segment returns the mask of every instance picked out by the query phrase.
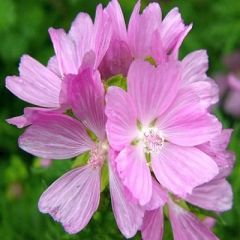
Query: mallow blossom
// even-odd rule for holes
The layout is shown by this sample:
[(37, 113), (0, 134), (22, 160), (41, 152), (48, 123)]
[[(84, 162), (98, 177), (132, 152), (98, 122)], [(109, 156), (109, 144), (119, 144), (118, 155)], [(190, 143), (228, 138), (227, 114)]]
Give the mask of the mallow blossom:
[(68, 34), (62, 29), (49, 28), (49, 32), (55, 51), (55, 56), (51, 57), (46, 67), (28, 55), (22, 56), (19, 68), (19, 76), (10, 76), (6, 78), (6, 88), (19, 98), (31, 104), (37, 107), (28, 107), (24, 109), (24, 115), (8, 119), (9, 123), (21, 128), (31, 124), (35, 113), (40, 111), (51, 112), (64, 112), (69, 106), (68, 100), (65, 93), (65, 79), (68, 74), (77, 74), (79, 70), (92, 65), (92, 69), (97, 69), (109, 46), (111, 35), (111, 27), (110, 20), (106, 13), (103, 10), (101, 4), (97, 8), (94, 24), (89, 15), (80, 12), (72, 24)]
[[(89, 153), (89, 159), (85, 166), (74, 169), (68, 172), (52, 184), (42, 195), (39, 201), (39, 208), (41, 212), (48, 213), (57, 221), (62, 223), (66, 231), (73, 234), (82, 230), (88, 223), (98, 207), (100, 199), (101, 171), (104, 164), (108, 165), (109, 173), (109, 184), (112, 202), (113, 211), (119, 228), (125, 237), (133, 237), (141, 226), (144, 212), (141, 208), (130, 201), (128, 201), (127, 194), (116, 172), (113, 160), (115, 155), (114, 151), (109, 148), (105, 133), (105, 125), (106, 117), (104, 111), (104, 89), (98, 72), (94, 72), (90, 69), (86, 69), (77, 75), (69, 75), (69, 91), (71, 91), (71, 100), (73, 112), (79, 121), (71, 117), (61, 114), (49, 114), (41, 112), (36, 117), (31, 125), (19, 139), (19, 146), (26, 151), (38, 157), (54, 159), (69, 159), (85, 153)], [(95, 135), (93, 140), (89, 134), (89, 130)]]
[(177, 59), (180, 46), (185, 37), (191, 29), (193, 25), (186, 26), (183, 21), (179, 12), (178, 8), (174, 8), (168, 13), (164, 19), (162, 19), (162, 12), (159, 4), (155, 3), (150, 3), (140, 14), (140, 1), (137, 2), (131, 15), (128, 25), (127, 27), (126, 25), (121, 8), (117, 0), (112, 0), (105, 9), (111, 20), (112, 24), (112, 35), (109, 47), (100, 66), (100, 71), (103, 79), (107, 79), (113, 75), (120, 74), (126, 76), (129, 66), (134, 59), (139, 59), (154, 58), (157, 63), (168, 61), (170, 59)]
[[(192, 26), (184, 24), (177, 8), (171, 10), (163, 20), (160, 6), (156, 3), (150, 3), (141, 14), (139, 0), (135, 6), (127, 28), (118, 0), (112, 0), (105, 9), (98, 5), (94, 24), (88, 14), (80, 13), (74, 21), (68, 33), (61, 29), (48, 29), (54, 46), (55, 54), (45, 67), (29, 56), (22, 56), (19, 69), (20, 76), (6, 77), (6, 87), (18, 97), (37, 107), (25, 108), (23, 116), (10, 119), (7, 122), (27, 129), (19, 139), (19, 146), (27, 152), (43, 159), (72, 159), (83, 154), (89, 157), (84, 166), (79, 166), (66, 173), (54, 182), (40, 197), (39, 208), (41, 212), (50, 214), (55, 220), (60, 222), (66, 231), (72, 234), (79, 232), (86, 226), (97, 209), (100, 201), (101, 185), (104, 168), (108, 169), (110, 192), (113, 212), (119, 229), (126, 238), (132, 238), (140, 229), (143, 239), (150, 240), (161, 239), (163, 235), (163, 217), (165, 212), (172, 225), (174, 240), (195, 239), (217, 239), (207, 226), (191, 212), (190, 204), (204, 209), (219, 212), (231, 209), (232, 199), (231, 188), (225, 178), (229, 175), (234, 163), (234, 155), (226, 150), (232, 130), (223, 130), (221, 124), (216, 117), (209, 113), (209, 107), (218, 101), (218, 89), (214, 81), (207, 76), (208, 58), (206, 51), (200, 50), (190, 53), (183, 60), (178, 60), (178, 53), (182, 42)], [(109, 86), (108, 78), (114, 78), (118, 74), (122, 75), (127, 87)]]
[(183, 196), (192, 192), (195, 187), (209, 181), (218, 174), (218, 167), (213, 159), (195, 146), (211, 140), (221, 132), (221, 125), (215, 117), (209, 114), (205, 108), (203, 107), (199, 98), (191, 88), (185, 87), (181, 87), (182, 75), (183, 71), (179, 62), (175, 62), (163, 63), (156, 67), (145, 61), (139, 60), (135, 60), (130, 67), (127, 78), (127, 91), (117, 87), (109, 87), (106, 98), (107, 103), (106, 107), (107, 123), (106, 127), (109, 143), (113, 149), (120, 152), (116, 159), (116, 163), (119, 175), (125, 185), (142, 206), (150, 201), (152, 194), (152, 187), (151, 172), (153, 172), (159, 183), (176, 195)]
[[(219, 239), (209, 230), (215, 222), (214, 218), (207, 217), (202, 221), (190, 212), (189, 203), (203, 209), (216, 212), (216, 216), (221, 212), (231, 209), (233, 196), (231, 187), (225, 178), (229, 175), (233, 166), (234, 159), (234, 155), (226, 150), (231, 134), (231, 130), (223, 130), (221, 134), (213, 139), (209, 142), (203, 144), (201, 147), (205, 146), (205, 152), (211, 155), (218, 164), (220, 168), (220, 172), (214, 179), (195, 188), (192, 193), (181, 199), (177, 196), (167, 197), (167, 191), (164, 196), (164, 189), (159, 187), (154, 189), (155, 192), (153, 196), (155, 197), (161, 198), (163, 205), (159, 208), (152, 209), (145, 212), (143, 224), (141, 228), (142, 236), (143, 240), (157, 240), (162, 239), (164, 222), (164, 212), (168, 212), (168, 217), (172, 227), (174, 239), (178, 240), (189, 239), (198, 239), (215, 240)], [(209, 153), (210, 145), (212, 146), (212, 154)], [(152, 197), (151, 201), (153, 201), (153, 197)]]

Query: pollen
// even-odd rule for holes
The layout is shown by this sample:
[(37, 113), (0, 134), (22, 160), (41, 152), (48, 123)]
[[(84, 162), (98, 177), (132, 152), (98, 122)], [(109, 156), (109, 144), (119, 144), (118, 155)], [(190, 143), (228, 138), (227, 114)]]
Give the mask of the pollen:
[(143, 128), (140, 133), (140, 138), (143, 144), (144, 150), (147, 153), (156, 153), (160, 152), (164, 144), (165, 140), (162, 134), (159, 130), (159, 129), (154, 127), (150, 127), (148, 128)]
[(90, 157), (88, 162), (91, 166), (96, 167), (102, 167), (107, 156), (108, 145), (105, 143), (98, 143), (90, 152)]

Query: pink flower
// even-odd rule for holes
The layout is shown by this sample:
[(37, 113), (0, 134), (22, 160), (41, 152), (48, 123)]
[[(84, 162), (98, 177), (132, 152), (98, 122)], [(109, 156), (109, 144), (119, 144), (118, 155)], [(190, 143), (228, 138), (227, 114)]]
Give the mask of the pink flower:
[[(168, 209), (168, 213), (167, 217), (169, 218), (172, 228), (174, 239), (178, 240), (193, 239), (208, 239), (206, 240), (215, 239), (219, 239), (210, 231), (210, 227), (205, 222), (201, 222), (200, 219), (188, 210), (187, 211), (188, 206), (185, 202), (185, 206), (183, 204), (183, 200), (178, 198), (174, 198), (174, 201), (169, 197), (167, 201), (165, 202), (166, 204), (158, 208), (147, 211), (145, 213), (142, 227), (141, 228), (142, 236), (143, 240), (158, 240), (163, 238), (164, 219), (163, 206)], [(231, 208), (232, 200), (232, 192), (229, 187), (224, 180), (217, 180), (218, 182), (216, 185), (211, 183), (211, 184), (206, 183), (204, 187), (203, 185), (201, 194), (197, 189), (194, 193), (193, 191), (192, 197), (196, 201), (189, 201), (189, 198), (184, 199), (194, 205), (208, 210), (221, 212), (227, 210)], [(186, 208), (180, 206), (181, 203)]]
[[(115, 217), (120, 230), (126, 237), (133, 237), (141, 226), (143, 217), (144, 210), (127, 199), (125, 189), (116, 173), (114, 165), (114, 160), (116, 153), (109, 148), (107, 142), (105, 132), (105, 126), (106, 118), (104, 112), (104, 89), (98, 72), (94, 72), (90, 69), (86, 69), (77, 75), (68, 75), (69, 86), (68, 91), (70, 91), (72, 108), (75, 115), (80, 121), (62, 114), (53, 114), (40, 113), (30, 126), (26, 130), (19, 140), (19, 146), (24, 150), (38, 157), (54, 159), (65, 159), (72, 158), (87, 152), (89, 153), (89, 160), (85, 166), (74, 169), (68, 172), (52, 184), (42, 195), (39, 201), (39, 208), (41, 212), (48, 213), (57, 221), (61, 222), (67, 232), (72, 234), (81, 231), (88, 223), (98, 207), (100, 198), (101, 171), (104, 164), (108, 164), (110, 190), (112, 202), (112, 206)], [(96, 136), (97, 142), (90, 138), (89, 130)]]
[[(163, 204), (158, 207), (151, 209), (149, 209), (145, 212), (143, 224), (141, 228), (142, 236), (143, 240), (157, 240), (162, 239), (163, 233), (163, 227), (164, 223), (163, 219), (163, 207), (168, 209), (167, 217), (169, 218), (172, 227), (174, 238), (178, 240), (193, 239), (219, 239), (210, 231), (211, 225), (216, 222), (212, 218), (210, 224), (206, 222), (207, 218), (202, 222), (194, 214), (190, 213), (190, 209), (188, 209), (188, 203), (209, 211), (214, 211), (217, 213), (229, 210), (232, 206), (233, 196), (232, 190), (230, 185), (224, 178), (228, 176), (220, 172), (215, 178), (208, 182), (194, 188), (191, 194), (187, 194), (184, 198), (180, 198), (171, 194), (166, 200), (166, 190), (162, 189), (161, 199)], [(227, 152), (226, 148), (230, 137), (231, 131), (227, 130), (224, 130), (221, 135), (202, 145), (200, 149), (204, 150), (202, 146), (206, 146), (205, 151), (212, 156), (215, 154), (214, 160), (219, 164), (219, 156)], [(229, 158), (224, 159), (225, 165), (232, 165), (233, 159)], [(156, 187), (152, 196), (151, 203), (156, 195)], [(157, 189), (161, 189), (160, 184)], [(209, 149), (211, 149), (211, 154), (209, 150)]]
[(100, 66), (100, 70), (103, 77), (105, 79), (117, 74), (121, 74), (126, 75), (131, 62), (135, 59), (144, 59), (149, 57), (153, 58), (157, 64), (172, 58), (176, 59), (178, 56), (178, 50), (183, 40), (192, 27), (193, 25), (185, 26), (177, 8), (172, 9), (162, 21), (162, 13), (159, 4), (155, 3), (150, 3), (140, 15), (140, 0), (136, 3), (127, 28), (126, 25), (121, 8), (117, 0), (112, 0), (104, 11), (109, 15), (112, 22), (113, 30), (110, 46)]
[(107, 104), (106, 108), (107, 122), (106, 128), (109, 142), (112, 148), (120, 152), (116, 159), (117, 169), (120, 177), (125, 185), (142, 206), (150, 201), (152, 194), (152, 190), (151, 169), (160, 183), (171, 192), (180, 196), (185, 196), (191, 192), (197, 186), (209, 181), (218, 174), (218, 167), (212, 158), (196, 147), (201, 144), (210, 140), (220, 133), (221, 125), (214, 116), (210, 115), (202, 105), (194, 91), (187, 87), (181, 88), (182, 75), (181, 64), (174, 62), (165, 63), (155, 67), (146, 62), (138, 60), (134, 62), (131, 66), (127, 76), (128, 86), (127, 92), (117, 87), (113, 87), (109, 88), (106, 99)]
[(109, 46), (111, 34), (111, 30), (110, 19), (103, 10), (101, 4), (97, 7), (95, 20), (94, 24), (88, 14), (80, 13), (73, 22), (67, 35), (63, 29), (56, 29), (50, 28), (49, 32), (54, 48), (56, 55), (49, 60), (47, 68), (28, 55), (24, 55), (21, 59), (19, 68), (20, 76), (12, 76), (6, 78), (6, 87), (15, 95), (19, 98), (31, 104), (38, 106), (37, 108), (27, 108), (24, 112), (23, 116), (8, 119), (9, 123), (21, 128), (32, 123), (33, 117), (36, 113), (44, 111), (51, 112), (63, 112), (69, 105), (68, 100), (65, 95), (65, 79), (68, 74), (77, 74), (79, 70), (90, 66), (97, 69)]

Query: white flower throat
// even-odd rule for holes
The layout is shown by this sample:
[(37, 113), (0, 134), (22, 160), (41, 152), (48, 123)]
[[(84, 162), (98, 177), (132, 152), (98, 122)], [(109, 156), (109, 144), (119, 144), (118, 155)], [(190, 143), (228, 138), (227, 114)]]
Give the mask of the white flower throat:
[(143, 146), (145, 153), (159, 153), (161, 150), (164, 144), (165, 140), (162, 134), (157, 127), (143, 127), (140, 132), (139, 134), (139, 138)]

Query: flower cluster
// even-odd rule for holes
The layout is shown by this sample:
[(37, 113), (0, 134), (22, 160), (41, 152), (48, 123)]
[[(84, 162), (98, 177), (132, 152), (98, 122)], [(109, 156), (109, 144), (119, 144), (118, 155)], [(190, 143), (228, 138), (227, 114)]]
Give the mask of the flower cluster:
[(163, 233), (164, 215), (170, 220), (175, 240), (198, 239), (217, 239), (208, 226), (208, 219), (200, 219), (196, 212), (197, 207), (218, 213), (230, 209), (232, 204), (232, 190), (225, 178), (230, 174), (234, 161), (234, 155), (226, 150), (231, 134), (230, 128), (223, 130), (220, 121), (207, 110), (218, 101), (218, 87), (206, 74), (208, 67), (208, 58), (205, 50), (199, 50), (191, 53), (181, 60), (178, 57), (179, 48), (193, 25), (186, 26), (183, 22), (177, 8), (170, 11), (163, 20), (160, 5), (156, 3), (149, 4), (144, 11), (140, 13), (140, 0), (134, 7), (128, 26), (125, 22), (121, 8), (117, 0), (112, 0), (105, 9), (98, 5), (94, 22), (86, 13), (80, 13), (73, 22), (68, 33), (61, 29), (50, 28), (49, 32), (55, 52), (54, 56), (50, 58), (48, 65), (44, 66), (26, 54), (21, 59), (18, 76), (11, 76), (6, 78), (6, 87), (19, 98), (36, 106), (24, 108), (24, 115), (6, 120), (10, 123), (26, 130), (19, 139), (19, 146), (25, 151), (43, 159), (70, 159), (84, 155), (85, 165), (76, 167), (58, 179), (42, 194), (38, 205), (41, 212), (50, 214), (54, 219), (62, 224), (67, 232), (73, 234), (82, 231), (98, 208), (104, 172), (108, 171), (108, 180), (113, 212), (119, 229), (126, 238), (131, 238), (140, 230), (144, 240), (162, 240)]

